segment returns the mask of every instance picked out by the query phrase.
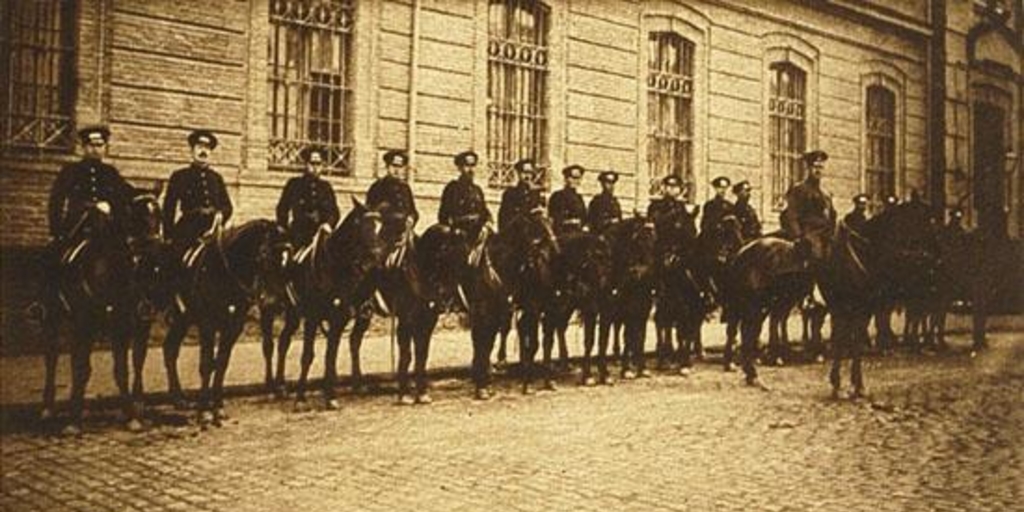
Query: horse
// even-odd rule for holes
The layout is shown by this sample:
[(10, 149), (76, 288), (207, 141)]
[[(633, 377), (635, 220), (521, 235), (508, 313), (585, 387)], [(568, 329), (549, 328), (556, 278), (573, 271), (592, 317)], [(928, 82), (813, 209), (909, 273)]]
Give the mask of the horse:
[[(705, 316), (710, 310), (712, 297), (709, 277), (699, 254), (696, 221), (697, 211), (691, 212), (681, 207), (672, 218), (663, 219), (655, 224), (657, 242), (659, 253), (657, 272), (656, 307), (654, 317), (657, 336), (657, 348), (658, 368), (662, 369), (669, 365), (678, 365), (680, 374), (685, 375), (690, 372), (692, 352), (702, 353), (701, 328)], [(647, 375), (646, 369), (641, 366), (639, 370), (641, 375)], [(674, 338), (678, 340), (677, 345), (672, 342)]]
[(582, 381), (583, 385), (593, 385), (597, 383), (590, 374), (590, 352), (594, 345), (598, 318), (602, 300), (610, 293), (611, 265), (611, 250), (605, 238), (589, 232), (580, 232), (563, 236), (559, 242), (561, 250), (553, 261), (554, 279), (554, 295), (548, 303), (543, 316), (543, 355), (544, 365), (548, 374), (552, 373), (552, 351), (556, 337), (559, 344), (562, 369), (568, 369), (567, 352), (565, 336), (570, 318), (575, 311), (579, 311), (583, 322), (585, 355)]
[(259, 219), (231, 228), (215, 227), (212, 235), (194, 251), (195, 262), (187, 281), (181, 282), (177, 292), (185, 307), (183, 311), (171, 315), (169, 328), (163, 343), (164, 359), (170, 395), (180, 405), (183, 397), (177, 366), (181, 344), (190, 326), (195, 325), (199, 328), (201, 386), (198, 404), (200, 426), (221, 425), (223, 417), (223, 385), (234, 344), (242, 331), (250, 308), (266, 294), (284, 294), (291, 246), (284, 231), (274, 221)]
[[(405, 405), (432, 403), (426, 372), (431, 338), (440, 314), (452, 309), (458, 298), (458, 286), (468, 255), (467, 243), (462, 232), (444, 224), (435, 224), (419, 236), (414, 236), (405, 247), (400, 248), (402, 255), (393, 260), (394, 264), (381, 270), (376, 283), (387, 308), (397, 319), (397, 337), (399, 356), (397, 372), (398, 390), (398, 404)], [(354, 380), (361, 380), (358, 368), (360, 343), (355, 343), (352, 356)], [(351, 335), (353, 340), (362, 340), (369, 322), (357, 322)], [(413, 345), (415, 345), (415, 397), (410, 391), (409, 367), (413, 360)]]
[[(292, 337), (303, 322), (303, 345), (300, 375), (296, 388), (296, 406), (300, 407), (306, 400), (306, 385), (310, 368), (315, 356), (315, 336), (323, 325), (327, 341), (323, 390), (326, 407), (333, 410), (339, 407), (335, 394), (337, 379), (337, 355), (343, 330), (356, 314), (358, 309), (373, 293), (373, 277), (381, 264), (384, 251), (380, 238), (382, 223), (381, 215), (353, 199), (353, 208), (332, 230), (320, 229), (314, 236), (305, 258), (297, 266), (293, 263), (289, 269), (289, 282), (286, 296), (265, 301), (261, 306), (261, 322), (266, 386), (279, 395), (284, 395), (285, 377), (285, 364)], [(285, 324), (278, 338), (276, 375), (272, 375), (273, 355), (272, 327), (275, 312), (284, 310)]]
[[(143, 392), (141, 376), (145, 358), (146, 338), (133, 337), (138, 325), (139, 292), (134, 277), (133, 255), (125, 237), (127, 230), (159, 221), (159, 211), (131, 208), (122, 219), (115, 219), (101, 205), (91, 205), (83, 214), (59, 249), (60, 265), (48, 279), (56, 279), (55, 286), (59, 305), (54, 304), (52, 312), (45, 317), (42, 328), (44, 338), (45, 380), (41, 418), (46, 420), (54, 416), (56, 366), (58, 361), (58, 331), (61, 320), (69, 321), (71, 329), (71, 344), (72, 384), (70, 396), (71, 421), (64, 429), (65, 434), (80, 434), (85, 390), (91, 375), (91, 355), (93, 342), (102, 335), (110, 340), (114, 359), (113, 371), (128, 429), (134, 431), (141, 429)], [(128, 352), (132, 349), (135, 383), (129, 392)], [(144, 194), (136, 190), (135, 198)]]
[(739, 219), (734, 215), (725, 215), (712, 229), (702, 232), (698, 238), (697, 263), (707, 277), (712, 302), (721, 308), (721, 319), (726, 325), (726, 338), (724, 362), (726, 371), (731, 371), (735, 368), (732, 359), (739, 324), (737, 316), (728, 306), (728, 301), (722, 296), (727, 290), (725, 283), (727, 271), (733, 259), (739, 251), (750, 240), (744, 240)]
[[(606, 359), (609, 337), (619, 324), (624, 330), (624, 346), (621, 353), (622, 377), (629, 378), (635, 376), (636, 372), (644, 368), (644, 347), (647, 323), (653, 304), (653, 296), (655, 292), (656, 256), (656, 236), (654, 223), (640, 215), (619, 222), (608, 228), (604, 234), (612, 251), (612, 270), (608, 293), (603, 296), (599, 307), (598, 362), (599, 381), (609, 383)], [(585, 350), (584, 372), (589, 364), (589, 350)]]

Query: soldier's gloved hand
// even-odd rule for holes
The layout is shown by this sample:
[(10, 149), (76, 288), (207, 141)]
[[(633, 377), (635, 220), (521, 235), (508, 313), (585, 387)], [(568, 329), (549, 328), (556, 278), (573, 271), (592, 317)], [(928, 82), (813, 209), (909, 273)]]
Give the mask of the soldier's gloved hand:
[(111, 212), (111, 206), (109, 202), (105, 201), (100, 201), (95, 204), (96, 210), (108, 216)]
[(319, 229), (329, 233), (333, 230), (333, 228), (330, 223), (326, 222), (322, 222), (324, 223), (321, 223)]
[(407, 231), (412, 229), (415, 223), (415, 219), (411, 216), (407, 216), (405, 219), (405, 227)]

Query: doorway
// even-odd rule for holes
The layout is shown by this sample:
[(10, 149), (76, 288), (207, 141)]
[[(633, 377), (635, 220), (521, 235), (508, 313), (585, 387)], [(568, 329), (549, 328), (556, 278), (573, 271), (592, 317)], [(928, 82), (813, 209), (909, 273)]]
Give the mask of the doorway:
[(1005, 126), (1005, 113), (1003, 109), (990, 103), (976, 102), (974, 106), (973, 136), (974, 148), (973, 190), (974, 202), (979, 229), (989, 233), (997, 233), (1003, 236), (1007, 234), (1007, 213), (1004, 208), (1006, 193), (1006, 174), (1004, 169), (1006, 153), (1004, 134)]

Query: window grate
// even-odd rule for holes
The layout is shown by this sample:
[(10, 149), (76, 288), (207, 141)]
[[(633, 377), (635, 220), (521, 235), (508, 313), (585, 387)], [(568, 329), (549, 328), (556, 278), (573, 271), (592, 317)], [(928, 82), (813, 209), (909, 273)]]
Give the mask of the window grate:
[(781, 209), (785, 203), (785, 196), (791, 186), (803, 179), (802, 156), (806, 150), (806, 75), (802, 70), (789, 63), (777, 63), (770, 66), (771, 78), (769, 104), (769, 142), (772, 170), (772, 201), (774, 209)]
[(0, 118), (0, 139), (3, 149), (67, 150), (74, 145), (72, 112), (74, 104), (75, 2), (71, 0), (1, 0), (0, 5), (0, 88), (0, 103), (3, 107), (3, 114)]
[(489, 12), (487, 139), (488, 185), (497, 188), (512, 186), (518, 181), (512, 166), (521, 158), (533, 158), (541, 170), (536, 179), (539, 184), (547, 185), (548, 137), (548, 117), (547, 88), (549, 57), (548, 40), (550, 11), (543, 3), (533, 0), (490, 0)]
[(354, 23), (354, 9), (350, 1), (334, 0), (270, 0), (270, 20), (271, 30), (268, 45), (268, 117), (269, 137), (268, 164), (272, 170), (298, 171), (304, 167), (300, 155), (307, 147), (318, 147), (327, 150), (326, 169), (329, 174), (348, 175), (352, 174), (352, 34)]
[[(647, 157), (649, 182), (649, 193), (653, 195), (659, 193), (662, 178), (672, 175), (680, 176), (686, 183), (693, 183), (693, 106), (694, 82), (693, 78), (694, 44), (674, 32), (654, 32), (649, 35), (647, 90), (648, 94), (648, 108)], [(692, 201), (694, 192), (693, 187), (687, 187), (687, 197)]]
[(885, 197), (896, 193), (896, 143), (895, 112), (896, 98), (894, 93), (883, 86), (873, 85), (868, 88), (866, 112), (867, 154), (866, 168), (867, 180), (867, 192), (875, 204), (881, 204)]

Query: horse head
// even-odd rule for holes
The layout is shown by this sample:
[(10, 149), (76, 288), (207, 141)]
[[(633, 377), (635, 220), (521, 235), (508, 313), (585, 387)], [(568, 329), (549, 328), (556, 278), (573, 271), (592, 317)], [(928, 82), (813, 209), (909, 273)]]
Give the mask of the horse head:
[(744, 243), (740, 222), (736, 215), (724, 215), (719, 223), (710, 230), (700, 235), (705, 255), (718, 265), (725, 265), (737, 253)]
[(415, 246), (416, 261), (420, 268), (422, 278), (426, 280), (426, 284), (441, 297), (449, 297), (454, 296), (457, 285), (464, 273), (468, 254), (468, 246), (465, 233), (443, 224), (435, 224), (426, 230), (418, 239)]
[(644, 281), (650, 277), (654, 269), (656, 259), (655, 254), (655, 245), (657, 238), (654, 223), (645, 217), (637, 216), (620, 222), (609, 229), (608, 238), (612, 249), (613, 265), (613, 276), (621, 280), (627, 280), (635, 282)]
[(150, 241), (159, 240), (161, 236), (162, 217), (161, 208), (158, 198), (162, 190), (162, 184), (158, 182), (153, 189), (134, 189), (129, 206), (126, 222), (126, 233), (130, 239)]
[(560, 251), (560, 247), (557, 241), (549, 218), (545, 216), (542, 212), (534, 211), (516, 218), (509, 226), (508, 238), (513, 249), (513, 259), (520, 275), (525, 278), (532, 284), (547, 286), (551, 283), (551, 270), (553, 261)]

